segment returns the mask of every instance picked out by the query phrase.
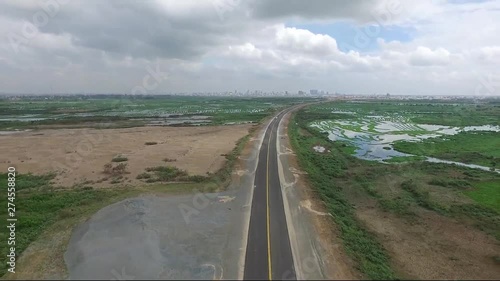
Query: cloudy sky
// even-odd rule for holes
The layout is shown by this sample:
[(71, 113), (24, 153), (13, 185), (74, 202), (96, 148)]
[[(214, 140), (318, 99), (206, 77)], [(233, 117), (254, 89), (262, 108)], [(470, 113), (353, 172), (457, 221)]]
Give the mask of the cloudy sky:
[(7, 93), (115, 92), (134, 93), (146, 91), (150, 93), (229, 91), (235, 90), (293, 91), (315, 89), (343, 93), (444, 94), (491, 95), (500, 96), (500, 1), (430, 0), (307, 0), (142, 0), (1, 0), (0, 5), (0, 33), (4, 37), (0, 42), (0, 92)]

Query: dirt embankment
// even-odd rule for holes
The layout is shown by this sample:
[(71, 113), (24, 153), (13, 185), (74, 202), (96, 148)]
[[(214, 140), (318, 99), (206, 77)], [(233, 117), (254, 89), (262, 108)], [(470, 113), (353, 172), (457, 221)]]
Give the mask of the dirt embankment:
[[(295, 177), (295, 181), (293, 185), (297, 190), (299, 197), (301, 208), (308, 211), (312, 220), (312, 227), (311, 232), (316, 233), (319, 244), (318, 250), (322, 264), (324, 276), (328, 279), (342, 280), (361, 279), (362, 275), (355, 269), (355, 265), (351, 258), (344, 252), (338, 230), (322, 201), (316, 193), (314, 189), (307, 179), (307, 174), (301, 170), (298, 160), (291, 147), (290, 141), (287, 135), (281, 137), (280, 141), (287, 151), (286, 164)], [(290, 119), (290, 113), (283, 121), (283, 132), (288, 132), (288, 126)], [(303, 271), (308, 271), (309, 264), (303, 264)], [(307, 272), (302, 273), (307, 275)]]
[(10, 135), (0, 135), (0, 142), (3, 153), (0, 163), (0, 169), (6, 171), (8, 166), (15, 166), (20, 173), (29, 173), (40, 174), (56, 171), (58, 175), (55, 179), (55, 184), (67, 187), (83, 182), (88, 181), (95, 187), (110, 186), (109, 182), (99, 182), (104, 178), (103, 169), (104, 165), (111, 162), (114, 157), (121, 156), (126, 158), (127, 172), (124, 183), (132, 185), (143, 183), (136, 179), (137, 175), (144, 172), (145, 168), (157, 166), (172, 165), (187, 171), (190, 175), (204, 175), (208, 172), (215, 172), (222, 167), (225, 161), (225, 154), (230, 152), (238, 140), (247, 134), (252, 125), (236, 125), (232, 126), (183, 127), (144, 127), (120, 129), (70, 129), (44, 130), (24, 132)]

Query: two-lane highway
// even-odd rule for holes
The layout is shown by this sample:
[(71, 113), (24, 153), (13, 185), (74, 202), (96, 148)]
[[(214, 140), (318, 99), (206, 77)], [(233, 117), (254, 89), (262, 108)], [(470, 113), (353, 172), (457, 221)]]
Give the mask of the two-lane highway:
[(282, 117), (287, 111), (282, 112), (270, 122), (264, 137), (260, 151), (258, 163), (255, 178), (247, 245), (244, 273), (244, 279), (249, 280), (296, 279), (295, 271), (284, 208), (280, 181), (278, 171), (278, 166), (277, 149), (276, 145), (278, 125)]

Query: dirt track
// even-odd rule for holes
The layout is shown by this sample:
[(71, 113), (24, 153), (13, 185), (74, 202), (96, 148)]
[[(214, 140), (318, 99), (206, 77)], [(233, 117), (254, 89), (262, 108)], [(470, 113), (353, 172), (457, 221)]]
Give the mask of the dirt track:
[[(6, 171), (8, 166), (14, 166), (22, 173), (32, 173), (39, 174), (54, 171), (60, 172), (55, 180), (56, 184), (67, 187), (86, 181), (93, 181), (95, 187), (109, 186), (109, 183), (94, 183), (107, 176), (102, 173), (104, 164), (109, 163), (115, 156), (122, 155), (128, 158), (127, 165), (128, 174), (125, 183), (134, 185), (140, 182), (135, 177), (143, 172), (145, 168), (162, 165), (173, 165), (195, 175), (204, 175), (208, 172), (216, 172), (223, 164), (226, 158), (221, 154), (230, 153), (238, 139), (247, 134), (251, 125), (238, 125), (236, 126), (185, 127), (145, 127), (121, 129), (71, 129), (45, 130), (25, 132), (9, 135), (0, 135), (0, 146), (5, 148), (0, 162), (0, 170)], [(177, 161), (168, 163), (164, 162), (166, 157)], [(146, 142), (157, 142), (157, 145), (145, 145)]]

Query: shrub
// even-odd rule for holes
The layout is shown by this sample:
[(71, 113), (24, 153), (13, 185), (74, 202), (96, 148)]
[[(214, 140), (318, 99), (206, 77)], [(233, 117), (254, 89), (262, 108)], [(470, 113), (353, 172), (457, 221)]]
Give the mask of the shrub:
[(110, 163), (108, 163), (104, 165), (104, 170), (102, 171), (106, 174), (112, 174), (113, 168), (112, 164)]
[(118, 178), (113, 178), (111, 182), (109, 183), (114, 184), (120, 183), (120, 179)]
[(114, 158), (113, 157), (112, 162), (123, 162), (128, 161), (128, 158), (123, 156), (118, 156)]
[(171, 166), (156, 166), (158, 167), (154, 167), (146, 168), (147, 173), (148, 172), (152, 172), (155, 174), (157, 181), (164, 181), (162, 182), (180, 180), (180, 178), (188, 176), (187, 172), (183, 170), (178, 169), (177, 167)]
[(113, 169), (114, 174), (118, 174), (120, 175), (126, 173), (126, 168), (127, 164), (125, 163), (121, 163), (119, 164), (115, 167)]
[(198, 175), (192, 175), (194, 176), (188, 176), (186, 179), (187, 181), (191, 181), (199, 183), (202, 182), (206, 181), (208, 178), (204, 176)]
[(151, 178), (151, 175), (147, 173), (144, 173), (146, 172), (140, 174), (135, 178), (138, 179), (147, 179)]
[(121, 163), (114, 167), (113, 166), (111, 163), (108, 163), (104, 165), (104, 170), (102, 171), (106, 174), (115, 176), (117, 175), (121, 175), (127, 173), (126, 170), (127, 164), (125, 163)]
[(145, 142), (145, 145), (156, 145), (159, 143), (155, 142)]
[(448, 185), (447, 181), (442, 179), (433, 179), (428, 182), (428, 183), (432, 185), (440, 186), (445, 187)]
[(428, 183), (432, 185), (440, 186), (444, 187), (463, 188), (470, 188), (471, 186), (469, 182), (464, 180), (453, 180), (437, 179), (433, 179), (428, 182)]

